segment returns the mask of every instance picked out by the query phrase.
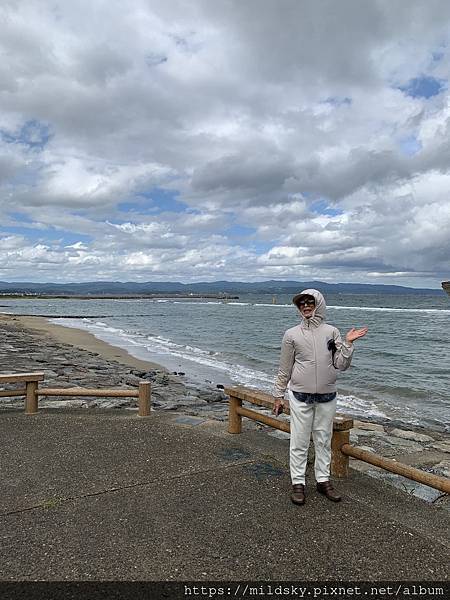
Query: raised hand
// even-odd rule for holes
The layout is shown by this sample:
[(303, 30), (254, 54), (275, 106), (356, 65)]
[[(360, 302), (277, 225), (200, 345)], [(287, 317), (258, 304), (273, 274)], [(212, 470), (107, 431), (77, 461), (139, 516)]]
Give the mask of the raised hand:
[(368, 327), (367, 326), (359, 329), (353, 328), (348, 331), (346, 335), (346, 341), (351, 344), (355, 340), (364, 336), (365, 336), (368, 331)]

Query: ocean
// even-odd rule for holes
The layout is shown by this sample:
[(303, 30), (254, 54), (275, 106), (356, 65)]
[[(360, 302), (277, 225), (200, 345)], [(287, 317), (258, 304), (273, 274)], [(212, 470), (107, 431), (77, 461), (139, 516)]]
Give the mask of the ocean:
[[(215, 384), (241, 384), (270, 392), (277, 371), (281, 341), (284, 331), (299, 322), (297, 310), (291, 303), (291, 296), (241, 295), (238, 300), (157, 299), (86, 300), (72, 299), (0, 299), (0, 312), (47, 316), (59, 324), (86, 330), (102, 340), (125, 349), (134, 356), (156, 362), (200, 384), (206, 381)], [(368, 295), (340, 294), (327, 296), (327, 321), (340, 329), (342, 336), (351, 327), (369, 326), (369, 334), (357, 342), (352, 367), (338, 378), (338, 410), (354, 417), (385, 421), (390, 420), (438, 430), (450, 430), (450, 366), (449, 362), (450, 298), (443, 293), (434, 295)]]

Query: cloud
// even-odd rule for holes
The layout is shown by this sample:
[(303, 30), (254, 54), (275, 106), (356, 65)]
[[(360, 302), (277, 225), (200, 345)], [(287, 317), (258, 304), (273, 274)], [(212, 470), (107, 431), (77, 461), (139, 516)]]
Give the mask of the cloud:
[(262, 0), (209, 2), (131, 0), (126, 7), (118, 0), (82, 0), (43, 5), (27, 0), (2, 3), (0, 46), (4, 59), (0, 67), (0, 277), (6, 279), (178, 279), (182, 280), (292, 278), (396, 282), (437, 287), (442, 277), (448, 278), (450, 249), (446, 234), (449, 224), (450, 106), (448, 89), (450, 4), (442, 0), (362, 3), (356, 0), (307, 2)]

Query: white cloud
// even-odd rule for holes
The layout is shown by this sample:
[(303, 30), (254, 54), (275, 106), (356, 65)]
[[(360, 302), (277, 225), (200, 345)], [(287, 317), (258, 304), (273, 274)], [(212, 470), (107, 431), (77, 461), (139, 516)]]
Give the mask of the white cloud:
[[(24, 0), (2, 3), (0, 25), (0, 151), (0, 277), (8, 279), (199, 279), (260, 279), (268, 277), (366, 281), (380, 280), (436, 287), (450, 269), (449, 224), (450, 107), (448, 87), (450, 5), (443, 0), (401, 2), (384, 0), (302, 3), (295, 0), (166, 1), (130, 0), (125, 11), (120, 0), (43, 3)], [(443, 91), (432, 98), (412, 97), (398, 88), (424, 75), (445, 81)], [(178, 193), (175, 200), (160, 194), (160, 189)]]

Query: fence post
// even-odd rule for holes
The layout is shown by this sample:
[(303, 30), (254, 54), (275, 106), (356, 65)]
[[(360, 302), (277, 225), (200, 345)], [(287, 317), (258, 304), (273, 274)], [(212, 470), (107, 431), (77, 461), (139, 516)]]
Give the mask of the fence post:
[(353, 428), (353, 419), (340, 416), (335, 416), (333, 424), (333, 432), (331, 444), (331, 473), (333, 476), (342, 478), (348, 476), (349, 466), (349, 457), (342, 453), (341, 449), (343, 445), (349, 443), (350, 430)]
[(38, 397), (37, 393), (38, 387), (38, 381), (26, 381), (25, 385), (26, 391), (25, 409), (25, 413), (29, 415), (33, 414), (37, 414), (38, 410)]
[(142, 417), (150, 415), (151, 397), (151, 382), (139, 382), (138, 409), (138, 415)]
[(242, 400), (239, 399), (233, 396), (230, 396), (229, 403), (229, 419), (228, 432), (234, 434), (240, 434), (242, 430), (242, 416), (237, 413), (237, 408), (242, 406)]

